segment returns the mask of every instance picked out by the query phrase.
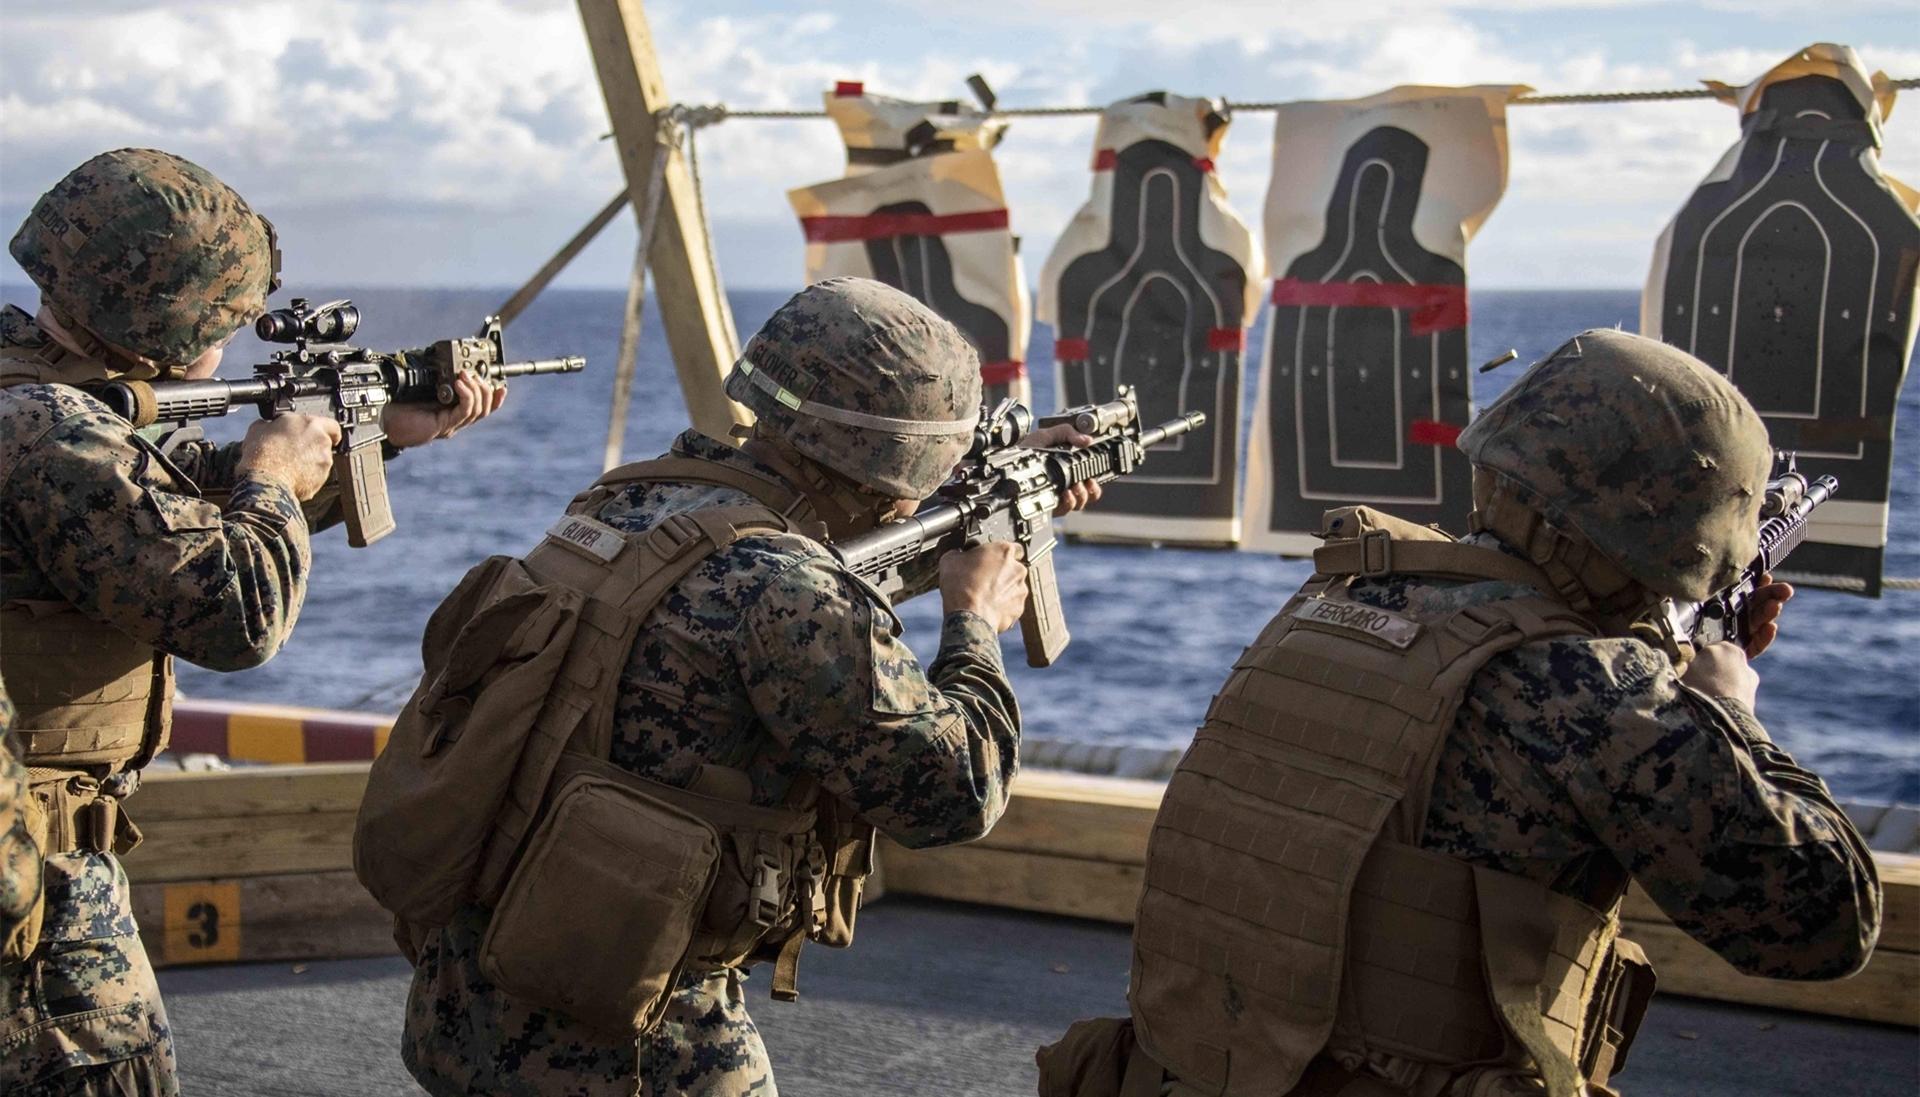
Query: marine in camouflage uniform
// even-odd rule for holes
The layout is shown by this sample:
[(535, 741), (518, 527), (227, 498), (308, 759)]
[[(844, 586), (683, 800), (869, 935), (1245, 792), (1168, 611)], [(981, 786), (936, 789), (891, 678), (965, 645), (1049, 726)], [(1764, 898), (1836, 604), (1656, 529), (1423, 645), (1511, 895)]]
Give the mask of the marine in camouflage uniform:
[[(328, 420), (293, 414), (254, 424), (245, 442), (214, 446), (193, 430), (133, 429), (77, 385), (207, 376), (231, 334), (261, 311), (278, 280), (279, 258), (272, 226), (207, 170), (163, 151), (124, 149), (91, 158), (43, 195), (11, 242), (9, 251), (41, 291), (39, 314), (0, 308), (0, 657), (19, 712), (16, 728), (47, 837), (37, 947), (21, 959), (28, 937), (0, 963), (0, 1091), (10, 1095), (169, 1094), (177, 1091), (167, 1019), (132, 916), (127, 880), (117, 859), (139, 836), (118, 805), (137, 788), (139, 770), (165, 742), (169, 728), (173, 656), (219, 671), (257, 666), (281, 647), (300, 610), (310, 569), (309, 531), (338, 520), (338, 492), (320, 485), (331, 461)], [(504, 394), (462, 377), (451, 407), (389, 405), (382, 422), (395, 449), (446, 436), (497, 408)]]
[[(25, 623), (55, 617), (112, 629), (130, 643), (228, 671), (257, 664), (279, 648), (298, 613), (310, 561), (303, 508), (279, 480), (235, 475), (237, 449), (134, 430), (74, 384), (103, 380), (161, 378), (202, 356), (263, 308), (275, 268), (271, 230), (229, 189), (199, 167), (160, 152), (124, 150), (91, 159), (41, 198), (9, 250), (42, 290), (42, 304), (69, 336), (63, 345), (18, 307), (0, 315), (0, 575), (8, 616), (4, 670), (16, 683), (43, 658)], [(124, 820), (64, 839), (46, 858), (38, 946), (29, 957), (0, 967), (0, 1089), (10, 1094), (175, 1093), (174, 1058), (165, 1012), (133, 920), (128, 883), (115, 855), (137, 839)], [(37, 757), (35, 743), (82, 741), (86, 735), (38, 730), (50, 696), (22, 699), (21, 728), (43, 807), (53, 814), (72, 807), (54, 793), (79, 788), (112, 819), (119, 800), (138, 786), (132, 749), (112, 761), (74, 763)], [(140, 755), (165, 738), (165, 702), (154, 701)], [(171, 682), (160, 661), (148, 691), (163, 694)]]
[[(916, 848), (963, 841), (983, 835), (1003, 809), (1017, 761), (1019, 710), (1005, 674), (994, 625), (972, 611), (947, 612), (937, 658), (924, 670), (899, 638), (899, 624), (879, 594), (843, 570), (817, 539), (793, 533), (749, 536), (707, 558), (663, 599), (643, 625), (620, 681), (612, 761), (645, 777), (685, 788), (706, 762), (743, 770), (751, 777), (753, 804), (779, 805), (798, 776), (807, 775), (895, 840)], [(791, 484), (811, 500), (799, 518), (823, 520), (835, 536), (869, 527), (888, 512), (889, 501), (929, 495), (963, 452), (979, 399), (976, 357), (953, 327), (908, 297), (872, 281), (843, 278), (809, 288), (782, 307), (749, 344), (728, 388), (761, 417), (744, 452), (687, 431), (670, 455), (749, 471)], [(423, 947), (410, 994), (403, 1054), (412, 1074), (434, 1094), (769, 1094), (776, 1091), (764, 1048), (742, 1002), (741, 975), (731, 970), (686, 974), (662, 1025), (633, 1046), (587, 1030), (565, 1015), (515, 1000), (488, 984), (476, 957), (489, 912), (470, 906)], [(592, 516), (626, 533), (644, 534), (675, 514), (754, 501), (738, 490), (708, 485), (642, 481), (612, 497)], [(944, 436), (893, 437), (792, 412), (801, 397), (851, 412), (961, 425)], [(755, 371), (784, 385), (789, 403), (774, 403)]]
[[(1386, 559), (1350, 568), (1324, 549), (1304, 603), (1296, 598), (1237, 664), (1161, 810), (1137, 929), (1132, 1029), (1088, 1021), (1043, 1055), (1043, 1094), (1107, 1093), (1121, 1067), (1105, 1066), (1140, 1037), (1156, 1057), (1185, 1057), (1197, 1075), (1211, 1039), (1235, 1060), (1294, 1070), (1297, 1097), (1603, 1092), (1566, 1065), (1556, 1077), (1515, 1022), (1557, 1005), (1560, 987), (1548, 976), (1542, 1004), (1515, 1009), (1502, 997), (1493, 944), (1458, 945), (1411, 914), (1457, 882), (1483, 897), (1482, 868), (1519, 878), (1519, 895), (1566, 896), (1591, 913), (1567, 916), (1563, 898), (1539, 907), (1556, 918), (1561, 942), (1603, 925), (1631, 879), (1677, 926), (1747, 974), (1784, 979), (1837, 979), (1864, 965), (1879, 931), (1880, 893), (1872, 856), (1815, 774), (1803, 769), (1766, 735), (1750, 704), (1751, 690), (1726, 673), (1686, 673), (1688, 659), (1745, 667), (1738, 650), (1699, 653), (1649, 625), (1647, 614), (1665, 597), (1699, 601), (1738, 576), (1756, 553), (1758, 497), (1771, 465), (1764, 427), (1736, 389), (1686, 354), (1645, 338), (1590, 330), (1540, 362), (1461, 436), (1475, 469), (1475, 532), (1464, 541), (1513, 562), (1503, 569), (1534, 579), (1473, 579), (1391, 564), (1421, 545), (1394, 532)], [(1311, 887), (1275, 901), (1273, 936), (1296, 950), (1220, 946), (1231, 1000), (1217, 1019), (1207, 966), (1218, 961), (1167, 952), (1180, 940), (1178, 896), (1211, 896), (1240, 846), (1182, 867), (1156, 863), (1196, 831), (1194, 769), (1209, 749), (1295, 757), (1287, 743), (1396, 770), (1373, 754), (1419, 709), (1426, 678), (1412, 675), (1400, 686), (1414, 697), (1390, 700), (1367, 680), (1389, 681), (1381, 662), (1319, 668), (1328, 625), (1296, 645), (1284, 639), (1301, 618), (1332, 606), (1342, 621), (1400, 628), (1406, 645), (1434, 643), (1415, 630), (1498, 620), (1492, 606), (1557, 606), (1583, 622), (1495, 652), (1469, 678), (1447, 726), (1417, 828), (1400, 832), (1397, 814), (1373, 844), (1368, 863), (1420, 864), (1407, 843), (1478, 869), (1436, 871), (1404, 896), (1371, 889), (1361, 868), (1348, 906), (1310, 898)], [(1264, 805), (1240, 823), (1246, 835), (1262, 831), (1261, 818), (1289, 820), (1289, 843), (1264, 846), (1271, 881), (1244, 881), (1257, 898), (1296, 870), (1335, 873), (1347, 854), (1329, 845), (1298, 848), (1323, 813), (1335, 835), (1366, 814), (1334, 782), (1288, 776), (1272, 787), (1260, 763), (1225, 798), (1251, 794)], [(1269, 1004), (1274, 957), (1314, 955), (1290, 944), (1327, 941), (1321, 921), (1347, 918), (1346, 965), (1322, 976), (1304, 964), (1290, 972), (1302, 1003), (1317, 1011), (1323, 992), (1339, 1015)], [(1487, 1016), (1471, 990), (1416, 992), (1420, 978), (1447, 983), (1457, 962), (1484, 965), (1497, 1009)], [(1405, 1049), (1461, 1047), (1458, 1025), (1492, 1025), (1495, 1067)], [(1757, 650), (1789, 590), (1764, 591)], [(1182, 1030), (1178, 992), (1188, 986), (1185, 1008), (1218, 1033)], [(1227, 1093), (1272, 1092), (1242, 1067)], [(1383, 701), (1371, 724), (1354, 724), (1364, 696)], [(1401, 926), (1405, 938), (1369, 940), (1365, 926)], [(1270, 1019), (1239, 1029), (1240, 1009), (1260, 1010)], [(1384, 988), (1406, 986), (1407, 1000), (1383, 1002)], [(1330, 511), (1329, 522), (1383, 522)], [(1437, 1017), (1440, 1002), (1462, 1002), (1460, 1013)], [(1260, 690), (1294, 702), (1286, 716)], [(1236, 932), (1253, 935), (1262, 924), (1238, 921)], [(1393, 651), (1391, 642), (1341, 650)], [(1421, 788), (1409, 786), (1405, 803), (1419, 805)], [(1605, 1051), (1597, 1073), (1604, 1078), (1614, 1059)]]

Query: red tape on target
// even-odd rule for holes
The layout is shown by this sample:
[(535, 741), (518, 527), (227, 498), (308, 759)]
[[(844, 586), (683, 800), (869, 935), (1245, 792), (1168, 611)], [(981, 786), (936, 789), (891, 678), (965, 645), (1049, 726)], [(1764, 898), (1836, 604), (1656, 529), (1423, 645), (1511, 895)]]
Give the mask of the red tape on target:
[(1009, 226), (1008, 210), (1000, 209), (944, 215), (913, 213), (854, 215), (825, 215), (800, 218), (805, 238), (810, 243), (825, 243), (869, 240), (905, 236), (938, 236), (968, 232), (1003, 230)]
[(864, 85), (862, 81), (839, 81), (835, 83), (834, 93), (835, 97), (859, 97), (864, 95)]
[[(1096, 172), (1116, 170), (1118, 162), (1118, 151), (1110, 148), (1097, 149), (1091, 169)], [(1208, 157), (1194, 157), (1191, 161), (1194, 167), (1204, 173), (1212, 173), (1216, 164)]]
[(1023, 360), (1004, 360), (1006, 361), (983, 362), (981, 368), (981, 376), (984, 383), (991, 384), (1008, 384), (1018, 380), (1026, 375), (1025, 365)]
[(1366, 307), (1412, 310), (1410, 328), (1413, 335), (1424, 335), (1465, 328), (1468, 321), (1468, 307), (1465, 288), (1461, 286), (1420, 284), (1395, 284), (1364, 282), (1311, 282), (1287, 277), (1273, 283), (1272, 302), (1279, 306), (1324, 307)]
[(1055, 340), (1054, 355), (1058, 361), (1071, 361), (1084, 360), (1090, 357), (1090, 343), (1084, 339), (1065, 338)]
[(1246, 334), (1243, 328), (1211, 328), (1208, 334), (1208, 349), (1218, 351), (1244, 351), (1246, 344)]
[(1415, 420), (1410, 425), (1408, 435), (1409, 441), (1414, 444), (1442, 447), (1453, 447), (1463, 430), (1461, 426), (1433, 420)]

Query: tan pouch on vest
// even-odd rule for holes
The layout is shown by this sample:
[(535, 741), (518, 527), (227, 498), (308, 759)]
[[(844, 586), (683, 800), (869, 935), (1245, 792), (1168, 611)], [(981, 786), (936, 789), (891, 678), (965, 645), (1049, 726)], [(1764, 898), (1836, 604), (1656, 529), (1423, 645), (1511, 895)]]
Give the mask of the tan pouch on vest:
[(548, 701), (579, 622), (583, 597), (569, 587), (537, 583), (517, 559), (496, 555), (473, 568), (430, 618), (423, 644), (423, 682), (395, 724), (386, 748), (375, 761), (356, 822), (354, 861), (356, 875), (381, 905), (406, 921), (426, 925), (445, 925), (460, 905), (470, 899), (510, 786), (523, 765), (550, 765), (566, 745), (582, 710)]
[(562, 760), (557, 792), (504, 890), (481, 945), (479, 964), (484, 975), (511, 996), (560, 1010), (589, 1027), (624, 1039), (650, 1032), (663, 1016), (704, 911), (720, 860), (720, 840), (712, 825), (626, 782), (569, 759)]

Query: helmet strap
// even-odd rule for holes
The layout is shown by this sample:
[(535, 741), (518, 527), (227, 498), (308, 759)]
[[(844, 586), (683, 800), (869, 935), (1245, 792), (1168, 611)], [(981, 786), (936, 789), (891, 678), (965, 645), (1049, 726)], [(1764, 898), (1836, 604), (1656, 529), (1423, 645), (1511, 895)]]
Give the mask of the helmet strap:
[(1511, 488), (1503, 478), (1496, 478), (1491, 486), (1475, 492), (1476, 507), (1470, 518), (1472, 532), (1488, 532), (1521, 551), (1547, 575), (1560, 599), (1611, 634), (1624, 634), (1631, 624), (1660, 599), (1592, 545), (1584, 536), (1558, 528), (1528, 499)]
[[(74, 354), (102, 367), (108, 379), (151, 380), (165, 375), (172, 376), (177, 371), (165, 370), (152, 360), (134, 355), (102, 339), (76, 320), (70, 313), (43, 297), (41, 304), (40, 326), (52, 337), (53, 341)], [(88, 382), (97, 378), (85, 377)]]
[(890, 501), (882, 499), (798, 452), (781, 438), (756, 424), (751, 435), (741, 448), (744, 453), (773, 470), (801, 493), (816, 518), (826, 524), (830, 538), (842, 538), (873, 528), (881, 518), (881, 512)]

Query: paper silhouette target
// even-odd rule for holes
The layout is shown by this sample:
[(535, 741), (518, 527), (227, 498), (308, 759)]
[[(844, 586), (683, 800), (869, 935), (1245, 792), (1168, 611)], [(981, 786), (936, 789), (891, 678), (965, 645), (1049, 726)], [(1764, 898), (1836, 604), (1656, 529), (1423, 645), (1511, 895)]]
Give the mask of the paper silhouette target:
[(1142, 472), (1110, 486), (1098, 509), (1076, 515), (1065, 525), (1076, 534), (1103, 538), (1229, 544), (1237, 539), (1237, 462), (1244, 329), (1256, 308), (1260, 274), (1249, 231), (1229, 207), (1212, 167), (1229, 120), (1219, 102), (1155, 93), (1114, 104), (1104, 112), (1096, 138), (1093, 195), (1064, 233), (1043, 269), (1039, 314), (1054, 327), (1058, 395), (1063, 406), (1109, 400), (1125, 385), (1138, 392), (1143, 422), (1161, 422), (1188, 410), (1207, 413), (1206, 427), (1154, 451)]
[(1742, 137), (1690, 197), (1660, 238), (1642, 302), (1642, 330), (1694, 354), (1729, 377), (1760, 412), (1776, 448), (1797, 451), (1802, 472), (1837, 476), (1840, 492), (1816, 514), (1808, 540), (1790, 561), (1794, 572), (1878, 594), (1884, 553), (1895, 403), (1912, 353), (1920, 230), (1914, 193), (1879, 170), (1880, 122), (1893, 97), (1884, 75), (1869, 77), (1847, 47), (1814, 45), (1740, 90), (1714, 85), (1742, 111)]

